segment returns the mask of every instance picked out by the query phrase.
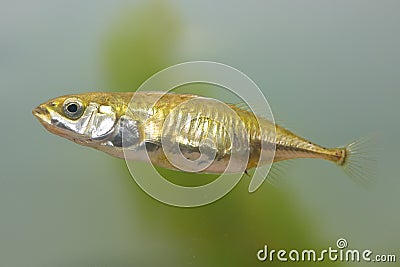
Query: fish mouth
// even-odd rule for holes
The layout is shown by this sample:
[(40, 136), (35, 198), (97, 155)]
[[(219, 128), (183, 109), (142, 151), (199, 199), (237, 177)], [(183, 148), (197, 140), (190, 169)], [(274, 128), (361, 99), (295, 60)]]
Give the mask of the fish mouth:
[(52, 113), (54, 112), (48, 109), (46, 104), (42, 104), (32, 110), (32, 113), (39, 121), (44, 127), (47, 130), (52, 133), (65, 138), (73, 141), (80, 144), (82, 144), (86, 141), (80, 141), (81, 137), (79, 136), (75, 136), (75, 134), (69, 130), (58, 127), (57, 128), (57, 123), (55, 123), (52, 119)]
[(32, 114), (41, 122), (44, 123), (42, 122), (50, 123), (50, 114), (48, 110), (45, 106), (41, 105), (32, 110)]

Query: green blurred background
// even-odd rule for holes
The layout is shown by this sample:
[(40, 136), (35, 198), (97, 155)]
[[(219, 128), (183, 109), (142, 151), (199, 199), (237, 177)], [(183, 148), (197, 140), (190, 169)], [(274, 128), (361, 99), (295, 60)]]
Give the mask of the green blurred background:
[[(273, 248), (297, 249), (334, 247), (338, 238), (346, 238), (350, 248), (371, 249), (376, 253), (400, 255), (399, 210), (400, 181), (398, 171), (398, 162), (400, 127), (398, 121), (398, 100), (400, 96), (400, 1), (103, 1), (43, 1), (1, 1), (0, 24), (1, 151), (0, 156), (0, 266), (253, 266), (258, 265), (281, 266), (279, 262), (258, 263), (255, 253), (266, 244)], [(146, 195), (130, 177), (124, 162), (94, 150), (79, 146), (46, 132), (30, 113), (37, 104), (59, 95), (92, 91), (132, 91), (157, 71), (174, 64), (193, 60), (210, 60), (228, 64), (244, 72), (257, 83), (268, 99), (277, 121), (299, 134), (325, 146), (337, 146), (371, 133), (376, 135), (380, 152), (376, 183), (368, 190), (354, 184), (341, 169), (327, 162), (312, 160), (296, 160), (279, 180), (277, 187), (267, 183), (250, 195), (247, 190), (249, 180), (244, 178), (234, 190), (221, 200), (204, 207), (188, 209), (167, 206)], [(185, 183), (185, 173), (168, 172), (179, 181)], [(222, 98), (226, 92), (214, 90), (213, 97)], [(336, 266), (354, 266), (349, 263), (329, 263)], [(314, 263), (291, 263), (312, 267)], [(210, 179), (198, 174), (198, 179)]]

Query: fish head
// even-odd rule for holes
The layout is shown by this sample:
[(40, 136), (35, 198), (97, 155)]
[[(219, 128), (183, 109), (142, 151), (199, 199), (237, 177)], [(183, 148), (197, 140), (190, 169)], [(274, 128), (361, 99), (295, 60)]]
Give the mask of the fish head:
[(117, 119), (117, 112), (111, 103), (109, 103), (107, 97), (98, 97), (88, 94), (82, 94), (80, 95), (68, 95), (52, 99), (44, 103), (33, 109), (32, 113), (48, 131), (52, 133), (81, 144), (96, 142), (103, 140), (112, 133)]

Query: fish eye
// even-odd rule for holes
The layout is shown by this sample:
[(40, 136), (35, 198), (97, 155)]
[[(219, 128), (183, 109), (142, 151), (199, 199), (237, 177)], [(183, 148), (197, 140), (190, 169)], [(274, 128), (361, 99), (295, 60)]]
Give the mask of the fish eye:
[(83, 105), (78, 99), (74, 98), (68, 98), (70, 99), (66, 99), (63, 105), (63, 111), (66, 116), (71, 119), (76, 119), (80, 117), (82, 115), (83, 111)]

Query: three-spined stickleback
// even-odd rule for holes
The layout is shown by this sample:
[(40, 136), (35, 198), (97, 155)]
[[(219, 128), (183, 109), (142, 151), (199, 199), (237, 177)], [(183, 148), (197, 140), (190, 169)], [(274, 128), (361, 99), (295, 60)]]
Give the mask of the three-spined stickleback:
[[(316, 158), (331, 161), (341, 166), (345, 166), (351, 157), (353, 144), (347, 147), (327, 148), (317, 145), (266, 119), (255, 115), (251, 112), (232, 104), (226, 104), (230, 111), (216, 104), (214, 99), (195, 95), (158, 92), (114, 93), (88, 93), (62, 96), (51, 100), (38, 106), (32, 112), (46, 129), (55, 134), (73, 141), (79, 144), (97, 149), (116, 157), (139, 161), (151, 160), (154, 165), (171, 169), (183, 170), (170, 162), (163, 146), (166, 142), (173, 147), (178, 147), (180, 151), (170, 150), (169, 153), (180, 153), (188, 160), (197, 160), (203, 151), (212, 162), (197, 172), (212, 173), (220, 173), (224, 172), (234, 152), (243, 153), (243, 159), (235, 157), (236, 162), (229, 172), (243, 172), (271, 161), (276, 162), (297, 158)], [(128, 148), (130, 152), (124, 154), (123, 150)], [(244, 168), (234, 168), (244, 164)], [(232, 146), (233, 140), (236, 145)]]

